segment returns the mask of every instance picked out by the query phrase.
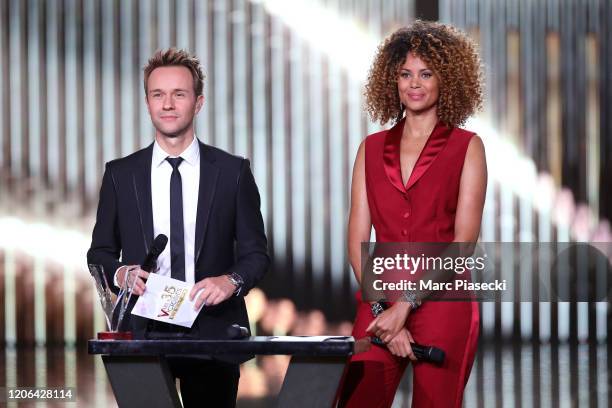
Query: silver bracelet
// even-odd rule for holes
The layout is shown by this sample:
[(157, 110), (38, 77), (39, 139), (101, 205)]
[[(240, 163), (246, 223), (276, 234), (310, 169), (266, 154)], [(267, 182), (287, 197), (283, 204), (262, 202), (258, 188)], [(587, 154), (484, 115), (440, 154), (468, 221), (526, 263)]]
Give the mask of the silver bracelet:
[(406, 291), (402, 293), (402, 297), (405, 301), (411, 305), (412, 310), (416, 310), (420, 305), (421, 302), (418, 300), (416, 294), (412, 292)]

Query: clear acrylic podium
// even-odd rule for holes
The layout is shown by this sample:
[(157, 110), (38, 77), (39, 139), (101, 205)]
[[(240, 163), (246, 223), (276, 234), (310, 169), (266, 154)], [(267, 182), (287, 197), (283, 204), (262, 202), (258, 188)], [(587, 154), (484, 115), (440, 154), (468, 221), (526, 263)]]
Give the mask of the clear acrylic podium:
[(292, 356), (278, 399), (278, 407), (298, 408), (303, 407), (331, 407), (347, 361), (354, 349), (354, 339), (350, 337), (309, 338), (288, 336), (276, 337), (259, 336), (240, 340), (89, 340), (88, 345), (89, 354), (101, 354), (116, 399), (119, 407), (181, 407), (179, 397), (166, 360), (167, 356), (196, 356), (227, 361), (228, 358), (240, 362), (248, 359), (255, 355), (288, 355)]

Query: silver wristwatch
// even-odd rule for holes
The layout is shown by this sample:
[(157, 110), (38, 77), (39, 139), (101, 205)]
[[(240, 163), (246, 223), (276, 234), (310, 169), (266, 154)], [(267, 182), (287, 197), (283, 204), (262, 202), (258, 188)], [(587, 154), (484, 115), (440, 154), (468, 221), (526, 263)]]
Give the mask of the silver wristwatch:
[(236, 288), (234, 292), (234, 295), (238, 296), (240, 294), (242, 287), (244, 284), (242, 277), (238, 274), (234, 272), (229, 274), (225, 275), (228, 279)]

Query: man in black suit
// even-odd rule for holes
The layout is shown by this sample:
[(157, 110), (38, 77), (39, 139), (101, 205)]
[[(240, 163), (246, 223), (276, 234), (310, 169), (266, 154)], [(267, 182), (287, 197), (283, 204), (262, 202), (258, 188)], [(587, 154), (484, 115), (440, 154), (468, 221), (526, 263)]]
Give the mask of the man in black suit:
[[(191, 330), (183, 330), (180, 326), (168, 325), (133, 315), (128, 323), (136, 338), (151, 338), (151, 332), (204, 339), (227, 338), (227, 328), (233, 324), (249, 327), (244, 297), (263, 276), (269, 264), (266, 238), (260, 208), (260, 198), (248, 161), (199, 142), (194, 133), (194, 118), (203, 105), (203, 75), (199, 61), (187, 52), (171, 48), (165, 51), (158, 51), (149, 61), (144, 70), (145, 101), (156, 132), (153, 144), (126, 157), (107, 163), (102, 182), (97, 217), (87, 258), (89, 264), (102, 264), (109, 280), (119, 286), (135, 280), (134, 295), (142, 295), (148, 274), (138, 266), (144, 259), (155, 236), (162, 234), (169, 236), (169, 244), (159, 257), (156, 272), (195, 284), (189, 298), (196, 300), (196, 307), (204, 305)], [(240, 367), (235, 362), (207, 361), (195, 359), (170, 360), (173, 376), (180, 378), (182, 399), (185, 406), (205, 405), (218, 407), (235, 405)]]

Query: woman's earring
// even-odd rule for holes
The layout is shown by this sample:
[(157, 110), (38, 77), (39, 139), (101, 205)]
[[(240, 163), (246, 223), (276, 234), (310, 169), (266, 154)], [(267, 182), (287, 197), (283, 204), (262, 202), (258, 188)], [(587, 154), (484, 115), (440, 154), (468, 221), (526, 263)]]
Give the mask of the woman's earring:
[(403, 110), (404, 108), (402, 103), (400, 100), (399, 107), (399, 111), (397, 115), (396, 122), (396, 123), (402, 120), (403, 116)]

